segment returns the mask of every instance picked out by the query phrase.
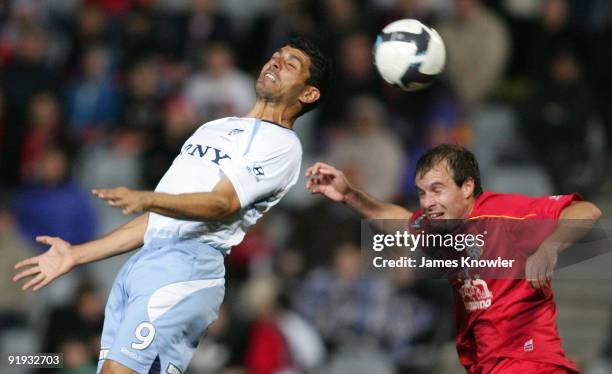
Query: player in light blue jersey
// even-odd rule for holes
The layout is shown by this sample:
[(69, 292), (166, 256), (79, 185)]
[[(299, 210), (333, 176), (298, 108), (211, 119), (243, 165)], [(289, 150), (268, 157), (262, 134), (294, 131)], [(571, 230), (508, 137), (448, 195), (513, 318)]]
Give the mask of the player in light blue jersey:
[(121, 269), (111, 291), (106, 307), (98, 371), (105, 374), (144, 373), (184, 373), (202, 334), (217, 317), (218, 310), (224, 296), (224, 274), (223, 257), (233, 245), (240, 243), (246, 231), (297, 182), (302, 152), (300, 143), (292, 128), (296, 118), (315, 107), (324, 97), (330, 74), (328, 61), (314, 45), (302, 38), (295, 38), (276, 52), (263, 67), (256, 82), (256, 103), (245, 117), (225, 118), (203, 124), (186, 142), (154, 192), (119, 188), (94, 190), (93, 194), (112, 206), (121, 208), (124, 214), (144, 213), (102, 238), (76, 246), (58, 237), (39, 236), (36, 240), (51, 247), (44, 254), (16, 263), (15, 268), (20, 270), (13, 280), (31, 277), (21, 289), (36, 291), (80, 264), (89, 263), (142, 247)]

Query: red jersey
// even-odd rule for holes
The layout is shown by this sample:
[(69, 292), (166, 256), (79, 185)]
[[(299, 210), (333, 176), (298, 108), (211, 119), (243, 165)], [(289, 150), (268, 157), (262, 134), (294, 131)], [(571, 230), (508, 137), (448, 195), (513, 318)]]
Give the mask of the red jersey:
[[(536, 291), (524, 277), (516, 279), (485, 279), (472, 272), (468, 277), (449, 279), (454, 291), (455, 316), (457, 332), (456, 343), (460, 361), (469, 373), (487, 374), (501, 358), (509, 358), (554, 364), (577, 372), (576, 365), (564, 355), (556, 324), (557, 314), (551, 287)], [(581, 200), (578, 194), (554, 196), (532, 197), (523, 195), (486, 192), (478, 197), (468, 219), (490, 218), (523, 219), (557, 220), (563, 209), (575, 200)], [(509, 253), (522, 245), (531, 246), (532, 253), (547, 235), (536, 238), (529, 234), (499, 230), (500, 234), (489, 237), (482, 249), (483, 252)], [(412, 217), (412, 221), (421, 215), (423, 211), (416, 211)], [(528, 257), (529, 253), (525, 253), (524, 259)]]

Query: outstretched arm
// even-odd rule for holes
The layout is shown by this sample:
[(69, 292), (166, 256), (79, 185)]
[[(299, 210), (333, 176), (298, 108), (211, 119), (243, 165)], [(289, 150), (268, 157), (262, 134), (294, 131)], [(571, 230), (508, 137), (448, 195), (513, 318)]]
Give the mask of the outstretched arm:
[[(103, 259), (135, 249), (142, 246), (148, 222), (149, 213), (145, 213), (102, 238), (79, 245), (72, 245), (61, 238), (44, 236), (37, 237), (37, 241), (49, 245), (49, 250), (41, 255), (24, 260), (15, 265), (15, 269), (24, 269), (12, 279), (17, 281), (26, 277), (34, 277), (22, 286), (22, 291), (31, 288), (35, 291), (45, 286), (55, 279), (71, 270), (78, 265)], [(124, 214), (140, 212), (152, 212), (180, 219), (207, 220), (219, 219), (232, 214), (240, 209), (240, 202), (233, 186), (227, 177), (223, 177), (211, 192), (201, 193), (169, 194), (146, 191), (136, 191), (121, 187), (113, 189), (100, 189), (92, 191), (94, 195), (106, 201), (112, 206), (122, 208)]]
[(145, 211), (152, 212), (174, 218), (188, 220), (218, 220), (237, 212), (240, 208), (240, 202), (236, 192), (229, 178), (223, 177), (216, 185), (211, 192), (172, 194), (158, 192), (130, 190), (124, 187), (109, 189), (97, 189), (92, 191), (94, 195), (106, 201), (111, 206), (122, 208), (123, 215)]
[(384, 203), (361, 191), (353, 187), (347, 179), (343, 172), (327, 164), (321, 162), (317, 162), (306, 170), (306, 176), (308, 179), (306, 187), (314, 194), (321, 194), (334, 201), (341, 202), (367, 219), (410, 219), (412, 213), (403, 207), (393, 204)]
[(138, 217), (101, 238), (79, 245), (73, 245), (59, 237), (40, 236), (36, 238), (38, 242), (49, 245), (49, 249), (43, 254), (21, 261), (15, 265), (15, 269), (22, 270), (13, 278), (13, 282), (28, 277), (33, 277), (22, 286), (22, 290), (31, 289), (37, 291), (62, 275), (68, 272), (78, 265), (93, 262), (127, 252), (142, 246), (144, 237), (148, 222), (148, 213)]
[(589, 202), (583, 201), (573, 202), (562, 210), (559, 219), (557, 227), (550, 236), (545, 239), (539, 246), (538, 250), (529, 257), (526, 264), (526, 278), (536, 290), (545, 287), (551, 279), (560, 252), (564, 250), (582, 238), (590, 231), (597, 220), (601, 217), (602, 213), (597, 206)]

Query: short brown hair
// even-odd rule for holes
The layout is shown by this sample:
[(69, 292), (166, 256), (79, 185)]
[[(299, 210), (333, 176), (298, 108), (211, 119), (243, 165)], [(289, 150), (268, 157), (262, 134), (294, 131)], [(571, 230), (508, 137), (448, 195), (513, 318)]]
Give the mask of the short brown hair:
[(480, 179), (480, 175), (478, 163), (474, 154), (464, 147), (459, 145), (449, 144), (441, 144), (430, 149), (423, 154), (418, 161), (416, 167), (416, 177), (422, 176), (442, 161), (446, 161), (449, 168), (452, 171), (453, 179), (458, 186), (462, 186), (464, 182), (471, 178), (474, 182), (474, 197), (478, 197), (483, 192)]

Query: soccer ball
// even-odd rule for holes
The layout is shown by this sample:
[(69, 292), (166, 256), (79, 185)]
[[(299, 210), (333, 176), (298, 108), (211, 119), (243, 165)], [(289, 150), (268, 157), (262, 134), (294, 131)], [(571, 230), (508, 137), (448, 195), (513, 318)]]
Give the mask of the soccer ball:
[(426, 26), (417, 20), (413, 19), (403, 19), (388, 24), (377, 37), (374, 47), (374, 59), (377, 70), (385, 81), (406, 91), (414, 91), (428, 86), (443, 69), (445, 64), (446, 54), (443, 40), (435, 30)]

